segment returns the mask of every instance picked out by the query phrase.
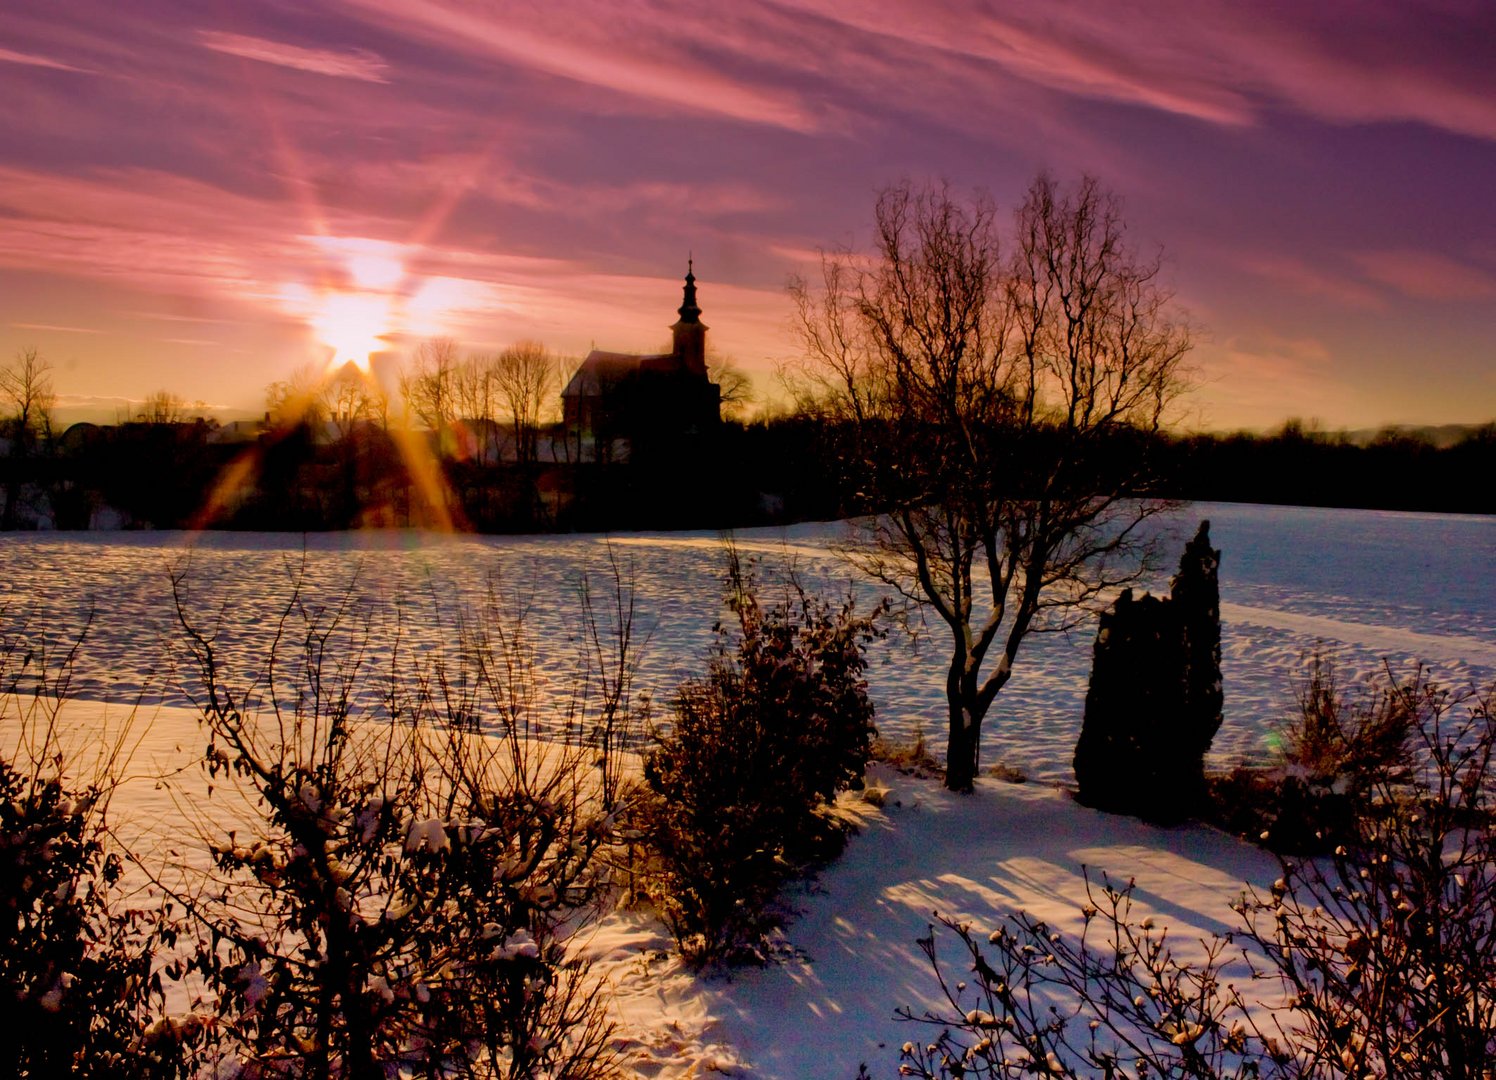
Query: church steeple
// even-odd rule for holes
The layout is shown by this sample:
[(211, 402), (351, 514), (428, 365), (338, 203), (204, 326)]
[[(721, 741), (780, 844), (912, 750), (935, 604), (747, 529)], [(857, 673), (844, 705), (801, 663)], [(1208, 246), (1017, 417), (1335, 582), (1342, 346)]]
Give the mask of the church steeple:
[(704, 379), (708, 376), (705, 361), (705, 333), (708, 328), (700, 320), (701, 310), (697, 302), (693, 260), (688, 257), (688, 269), (685, 279), (682, 304), (678, 309), (679, 320), (672, 326), (674, 353), (681, 370)]
[(685, 278), (683, 303), (678, 310), (681, 322), (690, 323), (698, 323), (701, 310), (697, 303), (695, 281), (693, 270), (693, 259), (688, 256), (688, 271)]

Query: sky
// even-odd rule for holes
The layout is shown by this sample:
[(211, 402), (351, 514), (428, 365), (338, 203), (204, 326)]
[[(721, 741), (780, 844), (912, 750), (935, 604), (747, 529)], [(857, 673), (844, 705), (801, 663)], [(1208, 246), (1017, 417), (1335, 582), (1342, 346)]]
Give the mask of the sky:
[(880, 0), (742, 2), (583, 0), (4, 0), (0, 27), (0, 363), (33, 346), (51, 364), (61, 407), (116, 413), (160, 388), (232, 413), (262, 410), (266, 385), (308, 365), (369, 356), (386, 375), (429, 336), (451, 336), (473, 353), (532, 338), (573, 359), (593, 348), (649, 352), (667, 343), (688, 255), (693, 257), (710, 345), (771, 389), (775, 367), (798, 356), (785, 281), (816, 269), (819, 250), (867, 244), (876, 192), (892, 183), (942, 181), (1013, 207), (1040, 170), (1066, 182), (1090, 173), (1118, 195), (1138, 250), (1161, 253), (1177, 311), (1196, 327), (1195, 385), (1178, 420), (1191, 429), (1269, 428), (1294, 415), (1331, 428), (1490, 421), (1496, 414), (1496, 4), (1483, 0), (1248, 3), (1244, 0)]

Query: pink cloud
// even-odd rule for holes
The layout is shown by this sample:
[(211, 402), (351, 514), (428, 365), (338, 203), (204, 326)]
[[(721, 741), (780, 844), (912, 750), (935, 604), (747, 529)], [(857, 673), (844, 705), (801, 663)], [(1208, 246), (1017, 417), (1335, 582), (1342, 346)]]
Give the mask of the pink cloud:
[(1261, 253), (1242, 256), (1237, 260), (1242, 267), (1257, 276), (1281, 288), (1311, 296), (1327, 299), (1348, 308), (1367, 311), (1384, 309), (1385, 299), (1374, 289), (1348, 276), (1333, 274), (1310, 264), (1304, 259), (1289, 254)]
[(1355, 259), (1368, 277), (1412, 299), (1444, 301), (1490, 300), (1496, 297), (1496, 275), (1491, 272), (1434, 252), (1410, 250), (1366, 251)]
[(1370, 415), (1355, 384), (1337, 369), (1334, 356), (1323, 343), (1315, 339), (1286, 340), (1270, 337), (1260, 340), (1231, 339), (1218, 345), (1204, 344), (1197, 351), (1195, 359), (1206, 393), (1197, 396), (1205, 402), (1198, 423), (1190, 426), (1219, 429), (1273, 427), (1289, 416), (1314, 417), (1334, 426), (1360, 424)]
[(256, 37), (220, 31), (200, 30), (197, 38), (205, 48), (222, 53), (302, 71), (334, 77), (377, 83), (386, 82), (387, 65), (381, 57), (365, 50), (346, 52), (302, 47)]
[(21, 329), (27, 329), (51, 332), (57, 332), (96, 335), (104, 332), (95, 328), (28, 322), (11, 322), (10, 326)]
[[(1179, 63), (1179, 46), (1166, 26), (1154, 26), (1146, 37), (1134, 37), (1109, 8), (1073, 11), (1067, 8), (957, 3), (935, 6), (908, 0), (875, 8), (844, 0), (797, 0), (799, 8), (857, 31), (981, 61), (1023, 79), (1049, 88), (1086, 97), (1123, 102), (1219, 123), (1240, 124), (1250, 120), (1250, 109), (1238, 91), (1223, 82), (1200, 77), (1195, 64)], [(1136, 12), (1128, 8), (1128, 22), (1136, 22)]]
[[(584, 353), (593, 341), (623, 348), (653, 348), (665, 339), (681, 294), (679, 277), (646, 278), (602, 272), (572, 260), (450, 245), (412, 246), (353, 235), (330, 237), (308, 232), (280, 201), (255, 199), (181, 177), (130, 169), (89, 178), (62, 178), (0, 166), (0, 225), (8, 238), (0, 253), (0, 267), (50, 272), (165, 295), (233, 302), (239, 322), (314, 324), (327, 295), (362, 294), (345, 256), (374, 251), (405, 261), (401, 281), (383, 280), (367, 295), (386, 298), (393, 340), (403, 346), (432, 334), (451, 334), (466, 341), (538, 337), (565, 353)], [(754, 289), (704, 278), (702, 290), (712, 316), (722, 321), (717, 345), (751, 363), (782, 352), (784, 301), (780, 288)], [(681, 193), (648, 187), (617, 193), (623, 207), (641, 200), (667, 202)], [(227, 320), (145, 310), (137, 313), (148, 319), (197, 324)], [(218, 347), (210, 338), (169, 337), (173, 344)], [(652, 307), (641, 316), (640, 297), (651, 297)], [(354, 227), (353, 216), (344, 214), (338, 225)], [(736, 198), (729, 187), (723, 198), (730, 207)]]
[(241, 320), (214, 317), (182, 314), (178, 313), (147, 311), (123, 311), (119, 313), (139, 318), (160, 321), (199, 324), (231, 324)]
[(5, 62), (71, 72), (86, 73), (85, 69), (44, 56), (0, 48), (0, 62)]
[(810, 133), (822, 125), (792, 92), (735, 79), (684, 52), (667, 48), (677, 24), (673, 12), (664, 12), (658, 22), (629, 17), (635, 9), (597, 2), (531, 9), (520, 14), (509, 4), (437, 0), (415, 5), (396, 0), (348, 0), (376, 20), (467, 51), (479, 53), (631, 97), (652, 101), (685, 112), (719, 116)]
[[(1474, 49), (1462, 64), (1437, 34), (1450, 32), (1414, 7), (1369, 3), (1351, 13), (1306, 7), (1274, 9), (1215, 0), (1162, 0), (1126, 5), (1087, 0), (1062, 5), (1003, 2), (897, 0), (874, 7), (851, 0), (791, 0), (799, 10), (853, 30), (980, 61), (1036, 85), (1080, 97), (1122, 103), (1226, 125), (1257, 123), (1264, 106), (1285, 107), (1333, 122), (1411, 121), (1480, 138), (1496, 139), (1496, 75)], [(907, 82), (893, 84), (903, 96), (912, 92)], [(824, 62), (834, 66), (841, 58), (831, 54)], [(1490, 30), (1472, 26), (1476, 38)]]

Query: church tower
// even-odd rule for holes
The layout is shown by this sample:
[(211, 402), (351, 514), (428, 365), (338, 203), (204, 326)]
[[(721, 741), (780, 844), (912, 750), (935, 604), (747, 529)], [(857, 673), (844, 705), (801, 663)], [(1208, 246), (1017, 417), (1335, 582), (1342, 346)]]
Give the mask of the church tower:
[(705, 379), (707, 375), (705, 360), (705, 334), (708, 327), (700, 321), (701, 310), (697, 303), (693, 261), (688, 258), (688, 268), (683, 291), (683, 302), (678, 310), (679, 320), (672, 326), (674, 351), (683, 371)]

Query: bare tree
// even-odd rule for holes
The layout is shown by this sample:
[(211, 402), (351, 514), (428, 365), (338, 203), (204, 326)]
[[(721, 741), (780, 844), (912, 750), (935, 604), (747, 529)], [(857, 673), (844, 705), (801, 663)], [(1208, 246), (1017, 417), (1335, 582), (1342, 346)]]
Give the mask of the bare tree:
[(304, 423), (312, 427), (320, 426), (327, 418), (328, 412), (323, 396), (323, 376), (316, 365), (305, 365), (292, 372), (288, 378), (270, 383), (266, 388), (266, 408), (268, 422), (276, 428), (285, 429)]
[(451, 383), (454, 415), (464, 420), (479, 422), (478, 445), (474, 448), (480, 460), (488, 460), (486, 454), (497, 456), (498, 447), (497, 424), (500, 402), (497, 381), (498, 358), (490, 355), (468, 356), (453, 367)]
[(412, 370), (400, 376), (400, 390), (408, 406), (422, 423), (439, 434), (447, 430), (457, 417), (457, 401), (456, 378), (459, 362), (458, 344), (453, 338), (437, 337), (421, 343), (416, 352)]
[(0, 526), (10, 530), (16, 527), (19, 508), (27, 478), (25, 462), (52, 433), (52, 411), (55, 401), (50, 364), (41, 357), (36, 347), (28, 346), (18, 350), (14, 360), (0, 371), (0, 408), (4, 409), (4, 426), (10, 438), (10, 455), (13, 461), (5, 473), (5, 504)]
[(538, 459), (538, 435), (541, 422), (557, 394), (559, 381), (559, 363), (542, 344), (531, 341), (521, 341), (503, 350), (495, 360), (495, 380), (498, 393), (511, 416), (514, 428), (517, 459), (521, 465), (534, 465)]
[(56, 398), (53, 388), (50, 363), (41, 358), (36, 346), (28, 346), (18, 350), (15, 359), (7, 366), (0, 369), (0, 403), (6, 410), (5, 418), (11, 428), (15, 447), (24, 451), (50, 434), (52, 413)]
[(384, 425), (388, 409), (386, 397), (376, 381), (350, 362), (322, 382), (316, 397), (320, 410), (335, 426), (340, 439), (350, 438), (360, 423), (376, 422)]
[(361, 371), (351, 362), (330, 374), (317, 364), (304, 365), (292, 372), (289, 378), (270, 383), (266, 389), (266, 409), (271, 426), (284, 430), (303, 423), (314, 429), (331, 422), (339, 439), (347, 439), (360, 422), (376, 422), (382, 427), (388, 427), (388, 400), (377, 380)]
[(790, 286), (808, 359), (805, 370), (827, 416), (847, 442), (842, 450), (857, 509), (875, 514), (858, 522), (846, 553), (860, 568), (936, 614), (949, 630), (947, 787), (957, 791), (973, 787), (982, 721), (1011, 674), (1022, 643), (1031, 632), (1067, 630), (1085, 617), (1100, 594), (1137, 577), (1149, 555), (1138, 526), (1165, 504), (1140, 498), (1152, 490), (1145, 434), (1158, 429), (1166, 406), (1184, 387), (1182, 363), (1191, 339), (1167, 309), (1170, 295), (1158, 282), (1159, 261), (1140, 258), (1129, 248), (1116, 200), (1089, 177), (1070, 192), (1041, 175), (1014, 216), (1012, 255), (1003, 256), (995, 208), (984, 196), (964, 203), (943, 187), (919, 190), (906, 185), (884, 191), (877, 202), (875, 248), (870, 259), (849, 250), (824, 256), (819, 287), (798, 280)]
[(189, 411), (194, 407), (201, 411), (203, 407), (201, 401), (190, 405), (185, 399), (171, 391), (161, 388), (147, 396), (137, 414), (137, 419), (144, 423), (166, 424), (185, 423), (189, 418)]
[(719, 386), (721, 413), (725, 419), (740, 420), (755, 401), (752, 378), (739, 367), (733, 358), (715, 354), (709, 356), (707, 361), (710, 380)]

